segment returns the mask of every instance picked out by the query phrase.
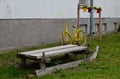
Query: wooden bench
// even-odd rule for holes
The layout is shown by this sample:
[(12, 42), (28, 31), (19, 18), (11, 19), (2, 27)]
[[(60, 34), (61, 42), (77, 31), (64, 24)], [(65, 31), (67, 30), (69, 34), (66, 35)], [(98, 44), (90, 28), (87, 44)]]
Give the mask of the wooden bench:
[(24, 52), (20, 52), (22, 53), (17, 54), (17, 57), (21, 58), (21, 64), (24, 66), (26, 63), (26, 59), (37, 60), (39, 62), (40, 68), (44, 69), (45, 68), (45, 64), (46, 62), (50, 62), (52, 60), (48, 57), (60, 55), (63, 54), (63, 55), (68, 53), (73, 52), (85, 50), (88, 48), (84, 46), (81, 46), (69, 44), (69, 45), (58, 46), (54, 47), (48, 48), (37, 50), (30, 51)]
[[(20, 52), (22, 53), (17, 54), (17, 57), (21, 58), (21, 61), (22, 65), (25, 65), (26, 61), (26, 59), (37, 60), (39, 64), (41, 69), (35, 70), (36, 76), (40, 77), (41, 76), (47, 74), (49, 74), (55, 71), (56, 68), (56, 70), (60, 69), (64, 69), (74, 67), (85, 61), (93, 61), (97, 56), (99, 48), (99, 46), (96, 46), (96, 51), (94, 51), (92, 55), (89, 57), (88, 58), (84, 57), (84, 59), (79, 60), (70, 62), (63, 64), (58, 65), (46, 68), (45, 67), (45, 63), (49, 62), (48, 63), (52, 60), (50, 58), (55, 56), (63, 54), (63, 55), (68, 54), (72, 52), (73, 53), (84, 51), (85, 51), (87, 50), (88, 52), (88, 48), (85, 46), (81, 46), (69, 44), (69, 45), (58, 46), (54, 47), (48, 48), (37, 50), (30, 51), (24, 52)], [(85, 55), (86, 53), (84, 52), (81, 54)]]

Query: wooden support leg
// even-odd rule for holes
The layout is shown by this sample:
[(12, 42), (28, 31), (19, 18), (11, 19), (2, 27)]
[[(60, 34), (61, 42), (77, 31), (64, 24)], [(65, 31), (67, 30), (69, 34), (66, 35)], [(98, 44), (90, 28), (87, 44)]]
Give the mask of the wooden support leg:
[(26, 64), (26, 58), (21, 58), (21, 66), (23, 66), (23, 68)]
[(45, 63), (43, 62), (39, 62), (39, 65), (41, 69), (45, 69)]
[(85, 53), (83, 53), (83, 58), (86, 59), (87, 57)]
[(43, 56), (41, 60), (39, 61), (39, 65), (41, 69), (45, 69), (45, 53), (43, 52), (42, 54)]

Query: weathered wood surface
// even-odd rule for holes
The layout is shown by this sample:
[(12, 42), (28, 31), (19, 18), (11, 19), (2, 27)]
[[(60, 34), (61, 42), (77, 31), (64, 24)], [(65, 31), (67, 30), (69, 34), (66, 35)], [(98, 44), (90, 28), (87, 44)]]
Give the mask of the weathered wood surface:
[(55, 71), (56, 70), (69, 68), (74, 67), (78, 65), (82, 62), (86, 60), (84, 59), (82, 60), (80, 60), (68, 63), (55, 66), (49, 67), (44, 69), (36, 70), (35, 72), (37, 77), (38, 76), (39, 77), (45, 75), (45, 74), (49, 74)]
[[(69, 53), (72, 52), (80, 51), (85, 50), (88, 48), (84, 46), (81, 46), (69, 44), (69, 45), (58, 46), (54, 47), (48, 48), (37, 50), (32, 51), (24, 52), (17, 54), (17, 57), (21, 58), (21, 65), (24, 66), (25, 66), (26, 62), (26, 59), (37, 60), (39, 64), (40, 63), (41, 63), (45, 65), (45, 63), (50, 62), (51, 62), (50, 56), (53, 56), (51, 57), (63, 54), (64, 55)], [(44, 65), (40, 65), (40, 69), (41, 68), (44, 68), (46, 66), (42, 67), (41, 66), (42, 66)]]
[[(56, 50), (45, 52), (45, 57), (52, 56), (61, 55), (59, 54), (64, 54), (72, 52), (79, 51), (87, 49), (87, 47), (79, 46), (80, 47), (75, 47), (62, 49)], [(41, 58), (42, 56), (42, 52), (40, 53), (35, 54), (31, 54), (28, 56), (33, 56), (37, 57), (37, 59)]]
[(18, 53), (23, 55), (36, 54), (42, 52), (46, 52), (55, 50), (68, 48), (72, 47), (76, 47), (78, 45), (74, 45), (71, 44), (67, 45), (59, 46), (48, 48), (47, 48), (36, 50), (24, 52)]
[(55, 66), (46, 68), (44, 69), (36, 70), (35, 72), (38, 77), (42, 76), (46, 74), (49, 74), (55, 71), (56, 70), (69, 68), (74, 67), (80, 64), (85, 61), (93, 61), (97, 56), (99, 48), (99, 46), (96, 46), (96, 50), (92, 55), (92, 56), (86, 59), (84, 59), (72, 62), (68, 63)]
[(99, 46), (96, 46), (96, 50), (91, 57), (88, 58), (89, 61), (93, 61), (95, 58), (96, 60), (97, 54), (98, 56)]
[(84, 46), (70, 45), (63, 45), (65, 46), (60, 46), (49, 48), (39, 50), (33, 51), (24, 52), (17, 54), (20, 55), (24, 56), (38, 59), (42, 58), (44, 52), (45, 56), (45, 57), (54, 56), (61, 54), (64, 54), (72, 52), (79, 51), (87, 49), (88, 48)]

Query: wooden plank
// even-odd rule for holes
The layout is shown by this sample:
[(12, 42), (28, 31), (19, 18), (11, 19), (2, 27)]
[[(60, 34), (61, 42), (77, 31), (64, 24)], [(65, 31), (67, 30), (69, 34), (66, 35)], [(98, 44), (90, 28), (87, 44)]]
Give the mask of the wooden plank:
[(93, 54), (88, 60), (91, 61), (93, 61), (95, 58), (96, 60), (97, 54), (98, 56), (99, 46), (96, 46), (96, 50)]
[[(79, 46), (75, 47), (69, 48), (57, 50), (45, 52), (45, 57), (51, 56), (55, 56), (60, 54), (64, 54), (72, 52), (79, 51), (87, 49), (87, 47)], [(31, 54), (28, 56), (32, 56), (38, 58), (36, 59), (40, 59), (42, 57), (42, 53), (38, 53), (36, 54)]]
[(82, 62), (86, 60), (84, 59), (82, 60), (80, 60), (68, 63), (55, 66), (44, 69), (36, 70), (35, 72), (37, 77), (44, 76), (42, 75), (53, 73), (51, 72), (55, 72), (55, 70), (64, 69), (74, 67), (78, 65)]
[(50, 51), (61, 49), (67, 48), (76, 47), (78, 45), (74, 45), (71, 44), (67, 45), (59, 46), (48, 48), (47, 48), (36, 50), (24, 52), (18, 53), (24, 55), (37, 54), (37, 53)]

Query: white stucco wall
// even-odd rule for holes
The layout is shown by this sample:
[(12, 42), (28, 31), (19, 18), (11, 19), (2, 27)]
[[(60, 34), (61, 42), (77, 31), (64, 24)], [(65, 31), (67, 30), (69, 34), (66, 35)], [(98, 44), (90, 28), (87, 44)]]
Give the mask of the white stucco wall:
[[(77, 15), (77, 6), (78, 0), (0, 0), (0, 19), (13, 18), (75, 18)], [(103, 11), (102, 9), (102, 17), (120, 17), (120, 4), (119, 6), (120, 0), (94, 0), (94, 5), (102, 7)], [(81, 10), (81, 17), (89, 17), (89, 13), (83, 13)], [(95, 12), (95, 17), (97, 17), (97, 15)]]
[[(102, 11), (102, 17), (107, 17), (105, 18), (110, 17), (120, 18), (120, 0), (94, 0), (94, 5), (97, 6), (101, 6), (103, 10)], [(95, 14), (94, 13), (94, 15), (95, 15)]]

